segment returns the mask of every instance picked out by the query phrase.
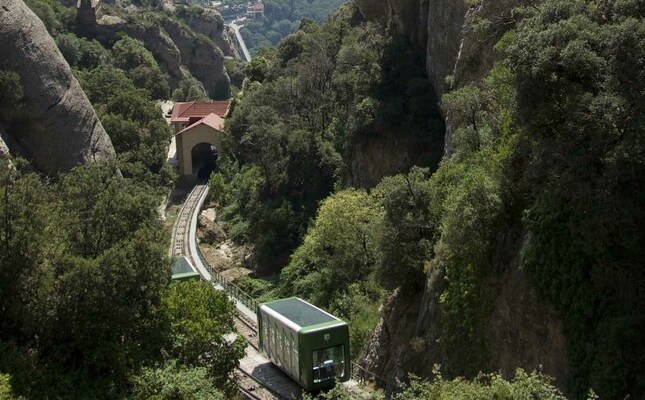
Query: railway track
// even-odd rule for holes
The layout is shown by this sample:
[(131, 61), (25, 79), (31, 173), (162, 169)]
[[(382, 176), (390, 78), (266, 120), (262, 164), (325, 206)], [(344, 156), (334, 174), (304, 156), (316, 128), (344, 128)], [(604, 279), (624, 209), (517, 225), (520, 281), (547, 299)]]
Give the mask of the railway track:
[(190, 261), (191, 265), (195, 266), (195, 261), (189, 247), (190, 241), (192, 218), (196, 211), (197, 206), (207, 189), (207, 185), (200, 184), (195, 186), (189, 194), (181, 209), (177, 219), (173, 228), (172, 240), (171, 257), (183, 255)]
[[(249, 344), (246, 351), (246, 357), (242, 359), (235, 373), (241, 395), (243, 399), (274, 400), (292, 400), (301, 398), (300, 388), (283, 373), (261, 355), (258, 348), (257, 329), (254, 321), (239, 310), (235, 322), (237, 333), (245, 338)], [(206, 184), (197, 184), (188, 195), (173, 227), (170, 257), (184, 256), (200, 274), (204, 280), (213, 282), (212, 278), (216, 273), (200, 256), (195, 240), (196, 221), (208, 189)]]
[[(200, 274), (204, 280), (209, 281), (217, 290), (225, 290), (232, 298), (238, 302), (235, 326), (237, 333), (245, 338), (248, 343), (245, 356), (241, 361), (235, 373), (242, 398), (256, 400), (297, 400), (302, 398), (301, 388), (283, 372), (272, 364), (259, 350), (256, 322), (248, 315), (249, 309), (254, 316), (256, 302), (237, 287), (226, 281), (211, 267), (201, 255), (195, 239), (198, 215), (208, 191), (208, 186), (204, 184), (197, 184), (188, 195), (173, 228), (172, 242), (170, 256), (174, 257), (183, 255)], [(353, 362), (353, 368), (352, 375), (363, 381), (384, 381), (383, 379), (365, 370)], [(244, 307), (248, 309), (243, 312)]]

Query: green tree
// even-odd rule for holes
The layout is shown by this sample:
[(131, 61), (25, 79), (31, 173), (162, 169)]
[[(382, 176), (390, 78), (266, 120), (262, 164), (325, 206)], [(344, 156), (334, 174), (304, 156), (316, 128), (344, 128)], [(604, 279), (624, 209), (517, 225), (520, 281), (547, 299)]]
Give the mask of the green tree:
[(429, 178), (430, 170), (414, 167), (408, 175), (400, 175), (384, 178), (374, 190), (373, 195), (385, 209), (385, 217), (379, 244), (382, 254), (376, 268), (378, 280), (383, 286), (393, 289), (397, 287), (409, 287), (418, 288), (425, 284), (424, 263), (432, 257), (432, 247), (436, 233), (435, 221), (432, 221), (430, 213), (431, 185)]
[(188, 77), (181, 80), (177, 88), (173, 91), (172, 96), (173, 101), (178, 102), (183, 102), (197, 100), (203, 100), (208, 99), (203, 86), (198, 80), (192, 77)]
[(11, 386), (10, 381), (11, 376), (9, 375), (0, 373), (0, 398), (6, 400), (21, 400), (23, 397), (18, 397), (13, 394), (13, 391)]
[(283, 271), (281, 278), (283, 292), (302, 296), (321, 306), (329, 306), (332, 299), (346, 290), (350, 284), (367, 278), (372, 272), (379, 257), (378, 236), (383, 217), (383, 209), (373, 198), (363, 191), (347, 190), (332, 195), (322, 203), (315, 222), (306, 235), (303, 243), (295, 252), (290, 263)]
[(122, 36), (114, 45), (112, 49), (115, 65), (125, 71), (137, 87), (148, 89), (154, 99), (164, 99), (168, 97), (169, 93), (169, 86), (166, 78), (159, 67), (151, 52), (147, 50), (142, 42), (127, 36)]
[(556, 400), (565, 400), (566, 398), (553, 384), (550, 378), (538, 372), (527, 373), (521, 369), (517, 370), (513, 379), (509, 381), (505, 380), (498, 374), (492, 374), (482, 375), (471, 381), (460, 378), (449, 380), (443, 378), (437, 366), (435, 370), (435, 378), (431, 381), (426, 381), (413, 377), (410, 383), (404, 386), (403, 390), (393, 397), (398, 400), (438, 400), (451, 399), (462, 400), (471, 399), (476, 400), (499, 399), (519, 400), (523, 399)]
[(133, 378), (133, 391), (132, 398), (136, 400), (225, 400), (227, 397), (219, 390), (214, 385), (209, 376), (208, 370), (204, 368), (189, 368), (178, 366), (176, 362), (170, 361), (156, 368), (146, 368), (142, 369), (141, 373)]
[(166, 351), (172, 357), (177, 359), (180, 365), (205, 368), (214, 380), (216, 387), (231, 390), (229, 376), (237, 365), (239, 358), (243, 357), (246, 344), (243, 338), (238, 337), (230, 344), (223, 336), (235, 330), (233, 321), (235, 310), (226, 293), (222, 291), (216, 291), (207, 283), (201, 282), (171, 284), (164, 293), (160, 311), (169, 325)]
[(640, 38), (645, 34), (641, 8), (633, 1), (561, 1), (551, 0), (527, 12), (527, 17), (505, 41), (509, 66), (516, 75), (519, 120), (523, 123), (525, 133), (515, 159), (528, 162), (522, 179), (529, 188), (525, 222), (531, 233), (531, 241), (525, 257), (524, 269), (541, 294), (551, 301), (562, 316), (568, 338), (570, 355), (576, 368), (575, 396), (583, 397), (590, 386), (603, 398), (621, 398), (628, 394), (638, 398), (645, 391), (639, 371), (643, 353), (631, 349), (643, 349), (643, 319), (634, 317), (634, 311), (644, 308), (645, 298), (638, 286), (642, 281), (645, 237), (641, 228), (645, 222), (642, 204), (644, 167), (642, 138), (645, 128), (642, 92), (645, 85), (644, 64), (645, 46)]
[(21, 80), (19, 75), (15, 71), (0, 70), (0, 119), (7, 121), (19, 116), (22, 108), (22, 104), (24, 96)]

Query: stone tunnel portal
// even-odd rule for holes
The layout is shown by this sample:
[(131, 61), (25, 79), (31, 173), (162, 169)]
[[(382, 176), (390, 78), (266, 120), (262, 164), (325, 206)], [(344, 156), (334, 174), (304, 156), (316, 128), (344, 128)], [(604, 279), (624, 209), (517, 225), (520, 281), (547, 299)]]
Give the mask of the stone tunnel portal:
[(195, 145), (191, 150), (192, 170), (192, 174), (196, 176), (200, 180), (209, 178), (211, 173), (216, 170), (216, 164), (218, 153), (217, 146), (210, 143), (202, 142)]

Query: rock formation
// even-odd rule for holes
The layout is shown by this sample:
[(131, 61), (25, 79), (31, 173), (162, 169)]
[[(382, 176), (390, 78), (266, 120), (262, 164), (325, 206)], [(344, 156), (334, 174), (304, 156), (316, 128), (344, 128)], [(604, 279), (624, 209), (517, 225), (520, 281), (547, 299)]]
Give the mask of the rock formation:
[(37, 16), (20, 0), (0, 0), (0, 55), (0, 69), (15, 71), (20, 76), (24, 92), (24, 111), (27, 117), (20, 121), (6, 121), (8, 133), (24, 152), (23, 156), (31, 160), (34, 166), (44, 172), (51, 173), (68, 170), (79, 164), (85, 164), (95, 160), (114, 157), (114, 149), (93, 108), (54, 42)]
[(203, 215), (200, 215), (198, 221), (198, 226), (197, 235), (200, 241), (206, 243), (211, 244), (224, 242), (227, 238), (227, 236), (223, 229), (215, 222)]
[(227, 98), (230, 91), (230, 80), (224, 68), (224, 54), (214, 41), (199, 35), (177, 21), (169, 18), (161, 18), (152, 22), (139, 24), (128, 21), (116, 16), (104, 15), (98, 21), (96, 26), (86, 32), (104, 43), (113, 42), (120, 32), (143, 42), (146, 48), (152, 52), (161, 69), (169, 74), (171, 87), (176, 87), (181, 80), (190, 75), (201, 81), (210, 96), (218, 98)]
[(399, 33), (408, 36), (415, 49), (426, 56), (426, 71), (437, 92), (439, 98), (446, 91), (445, 76), (451, 75), (457, 59), (462, 38), (463, 25), (468, 8), (463, 0), (357, 0), (360, 10), (367, 19), (380, 21), (389, 25), (393, 25)]
[[(490, 71), (497, 57), (493, 47), (504, 33), (514, 25), (512, 9), (520, 4), (520, 0), (483, 0), (470, 7), (462, 0), (357, 0), (361, 13), (369, 20), (378, 21), (410, 39), (413, 46), (426, 60), (425, 68), (438, 99), (450, 88), (446, 81), (446, 76), (453, 76), (453, 87), (459, 87), (481, 79)], [(481, 369), (485, 371), (500, 371), (507, 377), (512, 376), (518, 366), (529, 370), (542, 367), (544, 372), (555, 377), (557, 386), (566, 389), (570, 381), (572, 372), (568, 359), (561, 321), (552, 308), (539, 299), (520, 268), (522, 249), (527, 243), (521, 232), (515, 234), (514, 243), (506, 243), (500, 252), (510, 254), (496, 262), (498, 270), (487, 284), (493, 300), (490, 318), (485, 330), (485, 340), (488, 352)], [(427, 377), (431, 376), (433, 364), (441, 364), (449, 370), (453, 361), (440, 344), (443, 320), (439, 298), (444, 289), (443, 270), (435, 268), (422, 291), (410, 293), (395, 292), (383, 308), (382, 317), (362, 362), (369, 370), (386, 379), (385, 386), (395, 387), (397, 379), (404, 379), (409, 371)], [(499, 27), (483, 34), (475, 28), (481, 18), (496, 22)], [(446, 153), (450, 155), (450, 115), (446, 119)]]
[(6, 134), (3, 127), (0, 126), (0, 159), (4, 159), (9, 157), (9, 149), (5, 142), (4, 141), (3, 136)]
[(180, 17), (186, 22), (193, 32), (201, 34), (214, 41), (221, 50), (225, 56), (230, 57), (241, 58), (237, 50), (232, 43), (233, 39), (226, 26), (223, 17), (216, 11), (209, 8), (204, 8), (198, 13), (179, 13)]

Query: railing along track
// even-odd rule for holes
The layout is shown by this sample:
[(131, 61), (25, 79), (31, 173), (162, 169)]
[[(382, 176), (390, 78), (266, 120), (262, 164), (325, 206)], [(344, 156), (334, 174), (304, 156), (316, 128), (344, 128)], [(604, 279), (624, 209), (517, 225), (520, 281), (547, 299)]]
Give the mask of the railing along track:
[[(197, 268), (201, 275), (215, 285), (219, 285), (233, 298), (254, 312), (258, 309), (258, 302), (236, 285), (227, 280), (215, 269), (208, 263), (198, 246), (194, 246), (192, 251), (190, 243), (194, 238), (195, 232), (191, 232), (191, 225), (194, 225), (195, 214), (199, 212), (204, 200), (208, 187), (204, 184), (199, 184), (194, 187), (187, 197), (173, 228), (173, 239), (171, 251), (171, 256), (184, 255), (194, 267), (198, 261), (207, 271), (201, 271)], [(290, 399), (278, 393), (266, 384), (238, 366), (236, 373), (241, 395), (247, 399)], [(235, 321), (236, 331), (244, 337), (252, 348), (258, 351), (257, 323), (238, 310)], [(358, 382), (375, 382), (384, 384), (386, 380), (352, 361), (352, 376), (358, 378)], [(206, 272), (211, 276), (204, 276)]]

